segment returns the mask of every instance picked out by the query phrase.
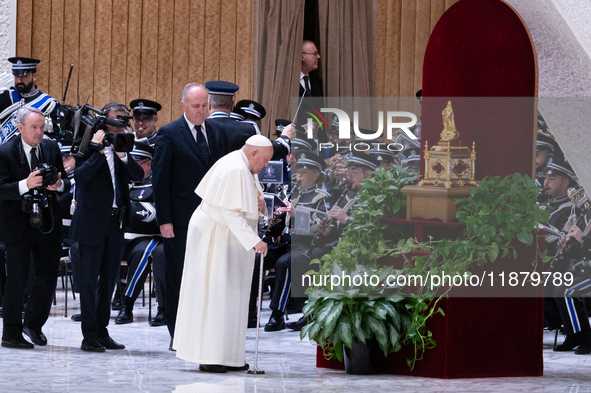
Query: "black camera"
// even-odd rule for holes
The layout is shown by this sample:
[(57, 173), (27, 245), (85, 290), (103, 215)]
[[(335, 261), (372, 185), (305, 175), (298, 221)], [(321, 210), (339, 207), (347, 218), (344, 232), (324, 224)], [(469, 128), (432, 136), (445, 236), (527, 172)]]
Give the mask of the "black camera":
[(43, 178), (43, 183), (42, 187), (44, 188), (50, 185), (55, 184), (58, 180), (58, 171), (57, 167), (43, 163), (41, 167), (38, 170)]
[(107, 130), (108, 125), (119, 128), (124, 128), (130, 125), (131, 116), (123, 116), (119, 115), (114, 118), (110, 118), (103, 112), (88, 105), (85, 105), (78, 108), (71, 118), (71, 123), (69, 127), (73, 130), (73, 137), (72, 154), (86, 155), (93, 150), (102, 150), (103, 147), (111, 145), (116, 152), (132, 152), (135, 138), (133, 133), (129, 133), (113, 134), (107, 133), (101, 145), (91, 142), (93, 136), (99, 130)]
[(39, 227), (43, 224), (42, 209), (48, 207), (48, 199), (46, 194), (43, 189), (37, 187), (32, 189), (28, 192), (23, 195), (22, 208), (23, 212), (29, 213), (30, 217), (30, 225), (33, 227)]

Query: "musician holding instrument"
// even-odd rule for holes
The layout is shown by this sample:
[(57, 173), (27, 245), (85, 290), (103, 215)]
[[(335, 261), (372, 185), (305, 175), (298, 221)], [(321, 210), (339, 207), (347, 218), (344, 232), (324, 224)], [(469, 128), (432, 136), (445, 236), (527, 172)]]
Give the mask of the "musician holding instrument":
[[(346, 164), (347, 172), (347, 182), (344, 186), (336, 190), (332, 196), (337, 198), (328, 212), (326, 218), (320, 222), (315, 236), (311, 239), (302, 240), (300, 236), (296, 236), (293, 246), (294, 251), (292, 261), (293, 265), (299, 267), (298, 272), (309, 270), (308, 263), (312, 260), (321, 257), (332, 249), (338, 243), (349, 218), (350, 211), (355, 204), (355, 196), (362, 187), (362, 180), (372, 177), (372, 172), (376, 170), (379, 165), (379, 161), (374, 156), (355, 151), (349, 157)], [(300, 330), (308, 322), (301, 317), (297, 322), (286, 324), (289, 329)]]
[[(564, 234), (560, 236), (556, 233), (546, 234), (546, 249), (549, 255), (553, 257), (547, 270), (554, 272), (573, 272), (573, 261), (580, 260), (581, 249), (578, 244), (583, 238), (583, 234), (576, 224), (583, 225), (585, 217), (575, 203), (569, 197), (569, 188), (575, 180), (576, 176), (569, 164), (558, 158), (552, 158), (548, 164), (548, 169), (544, 182), (544, 192), (552, 209), (548, 224)], [(584, 277), (580, 276), (570, 288), (563, 285), (554, 287), (550, 285), (546, 286), (546, 293), (544, 314), (545, 324), (551, 329), (558, 329), (562, 324), (566, 337), (564, 342), (553, 349), (556, 351), (570, 351), (578, 347), (576, 354), (584, 354), (591, 353), (591, 329), (580, 302), (576, 301), (575, 296), (581, 296), (576, 291), (583, 288), (577, 288)], [(572, 236), (573, 240), (569, 244), (568, 237)], [(573, 241), (576, 247), (572, 247)]]

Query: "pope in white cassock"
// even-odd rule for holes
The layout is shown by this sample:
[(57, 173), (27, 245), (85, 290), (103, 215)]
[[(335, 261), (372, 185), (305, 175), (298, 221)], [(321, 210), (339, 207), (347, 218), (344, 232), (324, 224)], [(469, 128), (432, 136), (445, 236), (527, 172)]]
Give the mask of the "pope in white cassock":
[(199, 370), (210, 372), (223, 372), (249, 369), (245, 359), (245, 345), (247, 325), (249, 296), (254, 265), (255, 251), (266, 255), (267, 245), (257, 235), (258, 216), (264, 207), (263, 193), (256, 174), (268, 164), (273, 154), (272, 142), (264, 136), (256, 135), (249, 138), (242, 149), (230, 153), (219, 160), (208, 172), (199, 184), (195, 191), (202, 199), (200, 206), (194, 211), (189, 224), (186, 252), (173, 345), (179, 358), (200, 364)]

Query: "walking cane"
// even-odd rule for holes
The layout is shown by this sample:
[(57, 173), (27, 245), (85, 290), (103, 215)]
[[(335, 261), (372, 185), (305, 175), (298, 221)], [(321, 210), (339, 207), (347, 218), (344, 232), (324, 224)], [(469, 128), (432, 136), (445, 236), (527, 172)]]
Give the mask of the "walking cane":
[(258, 368), (258, 348), (259, 340), (260, 320), (262, 304), (262, 284), (263, 280), (264, 258), (262, 252), (260, 255), (260, 263), (259, 286), (258, 295), (257, 318), (255, 348), (255, 357), (254, 368), (247, 370), (248, 374), (265, 374), (265, 371)]

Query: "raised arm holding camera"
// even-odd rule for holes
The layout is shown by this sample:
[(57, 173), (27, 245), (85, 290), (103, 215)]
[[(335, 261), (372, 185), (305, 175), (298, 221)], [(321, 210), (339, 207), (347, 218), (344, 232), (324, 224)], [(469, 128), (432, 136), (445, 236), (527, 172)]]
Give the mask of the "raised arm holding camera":
[(110, 316), (110, 301), (119, 273), (124, 244), (123, 227), (128, 215), (130, 199), (129, 192), (129, 182), (142, 180), (144, 173), (142, 169), (130, 155), (121, 136), (128, 135), (122, 120), (119, 127), (114, 126), (121, 119), (125, 120), (128, 113), (124, 105), (111, 103), (101, 110), (108, 120), (106, 124), (107, 132), (101, 129), (94, 131), (87, 152), (78, 164), (75, 172), (76, 188), (76, 205), (70, 232), (79, 249), (79, 259), (73, 260), (74, 278), (80, 291), (83, 339), (81, 349), (85, 351), (103, 352), (107, 349), (124, 349), (123, 345), (116, 343), (109, 335), (107, 328)]
[[(24, 107), (17, 114), (19, 134), (0, 147), (0, 239), (6, 243), (6, 252), (7, 282), (4, 295), (4, 306), (2, 346), (10, 348), (31, 349), (34, 345), (23, 338), (23, 332), (29, 336), (36, 345), (47, 345), (47, 340), (41, 330), (49, 315), (57, 278), (61, 246), (62, 224), (55, 191), (68, 191), (69, 183), (63, 166), (59, 146), (55, 142), (43, 138), (45, 123), (45, 115), (39, 109)], [(27, 280), (30, 272), (31, 257), (34, 261), (34, 284), (25, 312), (24, 326), (22, 321), (23, 299)]]

